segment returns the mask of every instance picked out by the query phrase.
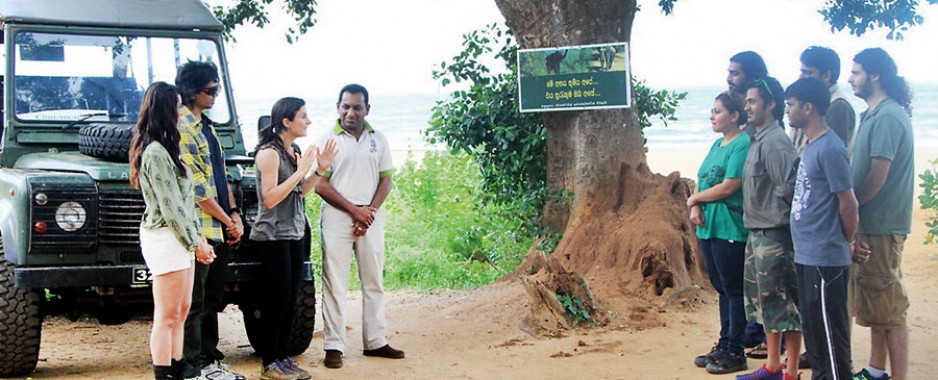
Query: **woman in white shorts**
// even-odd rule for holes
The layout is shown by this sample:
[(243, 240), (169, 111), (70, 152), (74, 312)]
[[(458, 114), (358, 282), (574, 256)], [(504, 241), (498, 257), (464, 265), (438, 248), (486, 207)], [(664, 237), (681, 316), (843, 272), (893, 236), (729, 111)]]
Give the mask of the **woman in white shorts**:
[(149, 343), (155, 380), (182, 379), (183, 366), (181, 362), (183, 349), (184, 323), (190, 306), (194, 274), (192, 262), (194, 258), (206, 264), (214, 260), (214, 253), (201, 234), (201, 224), (195, 212), (194, 192), (192, 182), (179, 158), (179, 133), (176, 126), (180, 104), (179, 92), (175, 87), (164, 82), (155, 82), (146, 90), (130, 151), (130, 182), (142, 192), (146, 207), (140, 230), (141, 251), (153, 277), (154, 316)]

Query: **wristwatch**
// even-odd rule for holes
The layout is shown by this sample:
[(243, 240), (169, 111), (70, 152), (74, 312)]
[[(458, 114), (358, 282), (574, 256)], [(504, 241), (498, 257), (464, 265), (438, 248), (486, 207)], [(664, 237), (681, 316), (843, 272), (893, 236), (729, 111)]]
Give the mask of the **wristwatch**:
[(229, 214), (237, 212), (239, 214), (243, 214), (242, 210), (238, 207), (231, 207), (230, 210)]

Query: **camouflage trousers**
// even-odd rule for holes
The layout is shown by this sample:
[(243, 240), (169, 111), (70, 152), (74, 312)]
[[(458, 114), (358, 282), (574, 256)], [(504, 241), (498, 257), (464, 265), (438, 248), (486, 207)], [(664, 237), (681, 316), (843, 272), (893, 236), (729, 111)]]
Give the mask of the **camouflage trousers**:
[(802, 330), (800, 315), (797, 307), (798, 301), (794, 259), (794, 252), (790, 231), (787, 227), (764, 230), (755, 229), (750, 231), (746, 247), (744, 271), (744, 302), (748, 321), (764, 324), (765, 332), (770, 333)]

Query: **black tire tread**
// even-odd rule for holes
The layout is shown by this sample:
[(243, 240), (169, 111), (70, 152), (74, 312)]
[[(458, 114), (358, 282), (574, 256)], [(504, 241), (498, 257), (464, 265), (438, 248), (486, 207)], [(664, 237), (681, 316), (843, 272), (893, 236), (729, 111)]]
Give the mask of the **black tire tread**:
[(79, 131), (79, 150), (81, 153), (89, 156), (117, 162), (126, 162), (129, 158), (129, 151), (135, 128), (133, 125), (93, 123), (82, 127)]
[(0, 377), (24, 376), (33, 372), (37, 365), (41, 340), (41, 324), (42, 320), (39, 308), (40, 298), (39, 292), (34, 290), (15, 287), (13, 281), (13, 265), (6, 260), (3, 252), (2, 243), (0, 243)]

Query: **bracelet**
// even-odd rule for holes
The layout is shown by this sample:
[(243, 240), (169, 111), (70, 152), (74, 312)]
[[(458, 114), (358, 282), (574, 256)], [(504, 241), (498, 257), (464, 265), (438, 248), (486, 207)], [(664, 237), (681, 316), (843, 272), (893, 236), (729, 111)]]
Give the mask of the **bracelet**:
[(315, 171), (314, 169), (314, 175), (318, 177), (323, 177), (324, 175), (319, 172), (317, 168)]
[(243, 214), (242, 210), (238, 207), (231, 207), (229, 213), (229, 214), (234, 213)]

